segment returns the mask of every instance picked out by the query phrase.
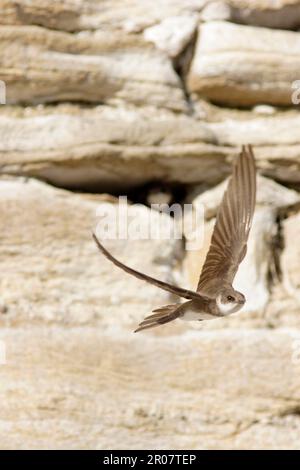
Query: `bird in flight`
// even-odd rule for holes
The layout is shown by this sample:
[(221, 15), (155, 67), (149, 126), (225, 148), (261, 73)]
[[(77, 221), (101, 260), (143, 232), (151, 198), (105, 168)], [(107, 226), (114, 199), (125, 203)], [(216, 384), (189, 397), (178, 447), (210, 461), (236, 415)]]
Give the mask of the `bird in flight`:
[(255, 161), (252, 146), (244, 146), (238, 157), (218, 211), (209, 249), (202, 270), (196, 291), (187, 290), (159, 280), (131, 268), (117, 260), (100, 242), (93, 232), (93, 237), (100, 251), (114, 264), (126, 272), (138, 278), (187, 300), (186, 302), (167, 305), (153, 310), (153, 314), (145, 318), (139, 325), (135, 332), (153, 328), (180, 318), (184, 320), (196, 320), (200, 321), (222, 317), (239, 311), (244, 305), (246, 300), (244, 295), (233, 288), (232, 284), (238, 269), (239, 265), (246, 255), (248, 238), (254, 212), (256, 197), (256, 172)]

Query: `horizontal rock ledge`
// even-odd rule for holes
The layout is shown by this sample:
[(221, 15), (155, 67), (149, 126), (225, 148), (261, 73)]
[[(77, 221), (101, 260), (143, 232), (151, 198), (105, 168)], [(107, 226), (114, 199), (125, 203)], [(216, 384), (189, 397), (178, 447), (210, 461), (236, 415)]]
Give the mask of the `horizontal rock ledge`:
[(295, 29), (300, 26), (299, 14), (300, 8), (299, 0), (282, 0), (274, 2), (273, 0), (227, 0), (221, 1), (207, 0), (164, 0), (157, 8), (153, 6), (153, 0), (113, 0), (96, 0), (92, 2), (87, 0), (68, 1), (54, 0), (0, 0), (0, 8), (1, 12), (0, 23), (8, 25), (21, 25), (32, 24), (41, 25), (48, 28), (69, 31), (94, 30), (100, 29), (107, 30), (122, 30), (137, 33), (147, 27), (160, 22), (167, 18), (186, 14), (199, 16), (201, 20), (218, 19), (223, 19), (270, 28)]
[(265, 28), (258, 28), (233, 24), (228, 22), (217, 21), (203, 24), (199, 26), (197, 45), (187, 80), (187, 85), (189, 92), (193, 92), (214, 102), (234, 106), (249, 106), (262, 103), (277, 105), (292, 106), (292, 83), (299, 79), (300, 59), (299, 55), (300, 43), (300, 33), (296, 32), (272, 30)]
[(48, 0), (0, 0), (1, 15), (0, 24), (13, 25), (19, 25), (34, 24), (43, 26), (47, 28), (69, 31), (95, 30), (132, 32), (137, 33), (141, 31), (146, 27), (157, 23), (169, 17), (185, 14), (194, 14), (201, 10), (207, 2), (207, 0), (165, 0), (157, 7), (152, 0), (114, 0), (112, 4), (111, 0), (78, 0), (74, 1)]
[(298, 131), (300, 124), (300, 115), (294, 112), (276, 112), (269, 116), (259, 116), (253, 112), (237, 113), (233, 111), (214, 113), (214, 122), (208, 113), (207, 119), (200, 120), (150, 108), (117, 107), (101, 106), (89, 109), (76, 106), (61, 106), (54, 108), (28, 108), (25, 112), (18, 108), (2, 107), (0, 115), (0, 145), (1, 173), (38, 177), (61, 187), (80, 189), (115, 190), (122, 191), (154, 180), (186, 184), (202, 183), (213, 184), (221, 180), (230, 173), (232, 160), (237, 154), (243, 142), (254, 144), (257, 165), (262, 173), (285, 183), (300, 185), (300, 139)]
[(8, 104), (34, 104), (67, 101), (80, 101), (93, 103), (114, 102), (122, 100), (141, 105), (150, 104), (157, 107), (167, 108), (183, 112), (188, 110), (180, 80), (173, 68), (171, 61), (165, 54), (143, 39), (132, 35), (99, 31), (98, 33), (74, 34), (49, 30), (35, 26), (0, 26), (0, 58), (1, 78), (6, 84), (6, 100)]
[(227, 0), (231, 7), (230, 16), (231, 21), (251, 25), (282, 29), (298, 29), (300, 26), (300, 4), (299, 0), (280, 0), (275, 2), (271, 0)]

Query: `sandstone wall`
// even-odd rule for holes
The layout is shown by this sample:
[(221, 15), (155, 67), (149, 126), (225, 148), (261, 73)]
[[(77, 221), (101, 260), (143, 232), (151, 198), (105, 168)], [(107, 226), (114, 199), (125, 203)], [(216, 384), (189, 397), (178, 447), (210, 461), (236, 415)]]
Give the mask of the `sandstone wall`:
[[(294, 82), (300, 79), (300, 0), (161, 1), (158, 9), (149, 0), (94, 0), (0, 0), (0, 78), (6, 85), (6, 105), (0, 105), (0, 296), (1, 344), (6, 347), (6, 364), (0, 365), (1, 401), (0, 448), (144, 449), (300, 449), (300, 249), (300, 114)], [(235, 157), (243, 143), (253, 143), (259, 172), (257, 206), (247, 254), (234, 283), (249, 299), (243, 311), (227, 318), (199, 324), (178, 322), (136, 336), (131, 332), (152, 308), (177, 300), (119, 271), (98, 253), (90, 235), (98, 209), (116, 208), (118, 194), (142, 205), (129, 205), (129, 217), (147, 231), (151, 225), (173, 227), (174, 221), (168, 214), (150, 213), (147, 203), (162, 200), (192, 204), (197, 214), (205, 209), (204, 245), (197, 251), (185, 251), (185, 240), (106, 240), (105, 245), (118, 257), (131, 266), (170, 282), (194, 289), (205, 257), (217, 210)]]

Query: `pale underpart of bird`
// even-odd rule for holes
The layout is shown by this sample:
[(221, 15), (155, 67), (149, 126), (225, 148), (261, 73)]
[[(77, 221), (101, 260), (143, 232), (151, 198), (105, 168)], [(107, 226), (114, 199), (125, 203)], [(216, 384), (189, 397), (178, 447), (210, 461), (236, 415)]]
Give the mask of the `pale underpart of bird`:
[(153, 310), (153, 314), (145, 318), (138, 327), (135, 332), (159, 326), (179, 318), (183, 320), (202, 320), (213, 319), (229, 315), (238, 311), (242, 308), (246, 300), (244, 295), (233, 288), (232, 284), (240, 263), (244, 259), (247, 249), (247, 242), (251, 226), (256, 200), (256, 174), (255, 161), (252, 147), (248, 145), (243, 147), (234, 165), (232, 174), (218, 211), (209, 249), (201, 273), (196, 292), (178, 287), (154, 278), (133, 269), (122, 263), (110, 254), (93, 233), (93, 237), (99, 249), (110, 261), (123, 270), (134, 276), (180, 297), (187, 298), (187, 302), (168, 305)]

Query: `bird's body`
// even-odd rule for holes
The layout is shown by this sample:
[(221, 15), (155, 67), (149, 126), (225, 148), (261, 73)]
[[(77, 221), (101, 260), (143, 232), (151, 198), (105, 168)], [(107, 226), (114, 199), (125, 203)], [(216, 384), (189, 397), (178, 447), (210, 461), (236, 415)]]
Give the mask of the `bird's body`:
[(221, 317), (235, 313), (243, 307), (244, 303), (243, 301), (235, 303), (224, 304), (217, 299), (212, 299), (208, 301), (198, 300), (193, 300), (185, 302), (181, 304), (182, 307), (180, 317), (183, 320), (188, 321), (199, 320), (197, 321), (214, 319), (217, 317)]
[(243, 306), (246, 300), (243, 294), (231, 287), (239, 265), (246, 255), (247, 243), (255, 206), (256, 190), (256, 173), (254, 157), (251, 146), (244, 147), (239, 155), (219, 209), (210, 245), (196, 291), (192, 291), (175, 286), (148, 276), (125, 265), (116, 259), (104, 248), (95, 235), (93, 236), (98, 247), (103, 254), (117, 266), (132, 275), (147, 282), (188, 300), (184, 303), (172, 304), (155, 309), (152, 314), (145, 318), (135, 331), (139, 331), (155, 327), (169, 322), (179, 318), (186, 321), (199, 321), (219, 318), (239, 311)]
[(240, 301), (223, 303), (220, 295), (215, 299), (208, 299), (204, 297), (202, 298), (191, 300), (181, 303), (167, 305), (154, 310), (152, 315), (148, 316), (142, 323), (138, 329), (138, 331), (160, 325), (158, 324), (166, 323), (177, 318), (186, 321), (197, 321), (210, 320), (214, 319), (235, 313), (243, 307), (245, 301), (243, 297)]
[(209, 310), (211, 309), (207, 306), (202, 304), (204, 303), (203, 302), (195, 300), (191, 300), (191, 301), (184, 302), (182, 305), (181, 313), (179, 317), (181, 319), (185, 321), (198, 321), (214, 319), (217, 315), (213, 315)]

